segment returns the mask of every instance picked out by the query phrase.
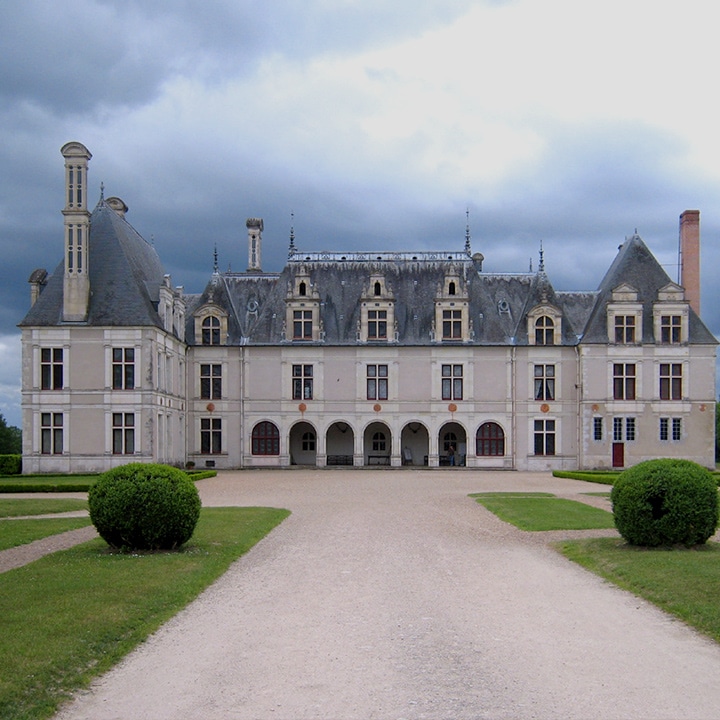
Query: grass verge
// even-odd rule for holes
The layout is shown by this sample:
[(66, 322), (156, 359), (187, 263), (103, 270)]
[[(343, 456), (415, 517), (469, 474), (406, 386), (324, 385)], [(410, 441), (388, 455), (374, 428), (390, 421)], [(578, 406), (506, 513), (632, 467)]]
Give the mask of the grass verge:
[(600, 538), (596, 539), (569, 540), (555, 545), (564, 556), (624, 589), (649, 601), (720, 643), (720, 545), (712, 542), (689, 549), (655, 549), (632, 547), (619, 538)]
[(10, 499), (0, 499), (0, 518), (50, 514), (88, 509), (87, 501), (83, 500), (71, 498), (47, 498), (17, 499), (14, 498)]
[(87, 685), (91, 679), (106, 671), (225, 572), (230, 564), (249, 549), (289, 515), (289, 511), (267, 508), (203, 508), (195, 534), (181, 552), (167, 553), (125, 554), (111, 552), (102, 540), (95, 540), (43, 558), (31, 564), (3, 574), (0, 610), (4, 631), (0, 635), (0, 719), (35, 720), (51, 717), (72, 692)]
[(0, 525), (0, 551), (26, 544), (43, 538), (90, 525), (90, 518), (46, 518), (26, 520), (5, 519)]
[(483, 493), (470, 495), (477, 501), (504, 521), (510, 523), (523, 530), (536, 531), (590, 529), (606, 529), (615, 527), (612, 513), (575, 501), (537, 493), (530, 494), (512, 493)]

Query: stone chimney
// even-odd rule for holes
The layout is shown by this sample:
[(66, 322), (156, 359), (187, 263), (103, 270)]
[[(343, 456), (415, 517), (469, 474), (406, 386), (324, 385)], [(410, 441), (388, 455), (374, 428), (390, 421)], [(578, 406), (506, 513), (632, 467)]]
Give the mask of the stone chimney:
[(680, 283), (685, 290), (685, 298), (696, 313), (700, 316), (700, 210), (687, 210), (680, 215), (679, 239)]

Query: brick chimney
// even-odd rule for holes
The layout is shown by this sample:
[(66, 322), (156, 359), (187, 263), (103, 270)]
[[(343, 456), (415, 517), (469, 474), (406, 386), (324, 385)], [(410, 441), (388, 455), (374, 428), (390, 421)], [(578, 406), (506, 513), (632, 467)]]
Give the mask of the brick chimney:
[(680, 284), (685, 288), (685, 298), (696, 313), (700, 316), (700, 210), (687, 210), (680, 215), (679, 241), (680, 267)]

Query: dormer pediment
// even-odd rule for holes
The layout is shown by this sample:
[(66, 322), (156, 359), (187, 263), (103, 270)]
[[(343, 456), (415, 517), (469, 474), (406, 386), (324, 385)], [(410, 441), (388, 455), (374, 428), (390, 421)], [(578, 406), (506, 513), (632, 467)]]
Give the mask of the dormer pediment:
[(685, 291), (683, 287), (673, 282), (671, 282), (659, 289), (658, 294), (658, 301), (663, 302), (685, 302)]
[(623, 283), (612, 290), (612, 302), (638, 302), (638, 290), (629, 284), (627, 283)]

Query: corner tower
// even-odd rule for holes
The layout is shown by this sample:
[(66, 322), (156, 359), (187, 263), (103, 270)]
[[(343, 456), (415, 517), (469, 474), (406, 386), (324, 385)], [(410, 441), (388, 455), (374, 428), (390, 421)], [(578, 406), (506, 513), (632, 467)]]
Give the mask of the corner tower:
[(64, 219), (64, 248), (63, 320), (70, 322), (81, 322), (87, 319), (90, 287), (89, 272), (89, 252), (88, 246), (90, 223), (90, 214), (87, 208), (87, 179), (88, 163), (92, 156), (85, 146), (77, 142), (70, 142), (62, 147), (61, 152), (65, 160), (65, 191), (66, 205), (62, 212)]

